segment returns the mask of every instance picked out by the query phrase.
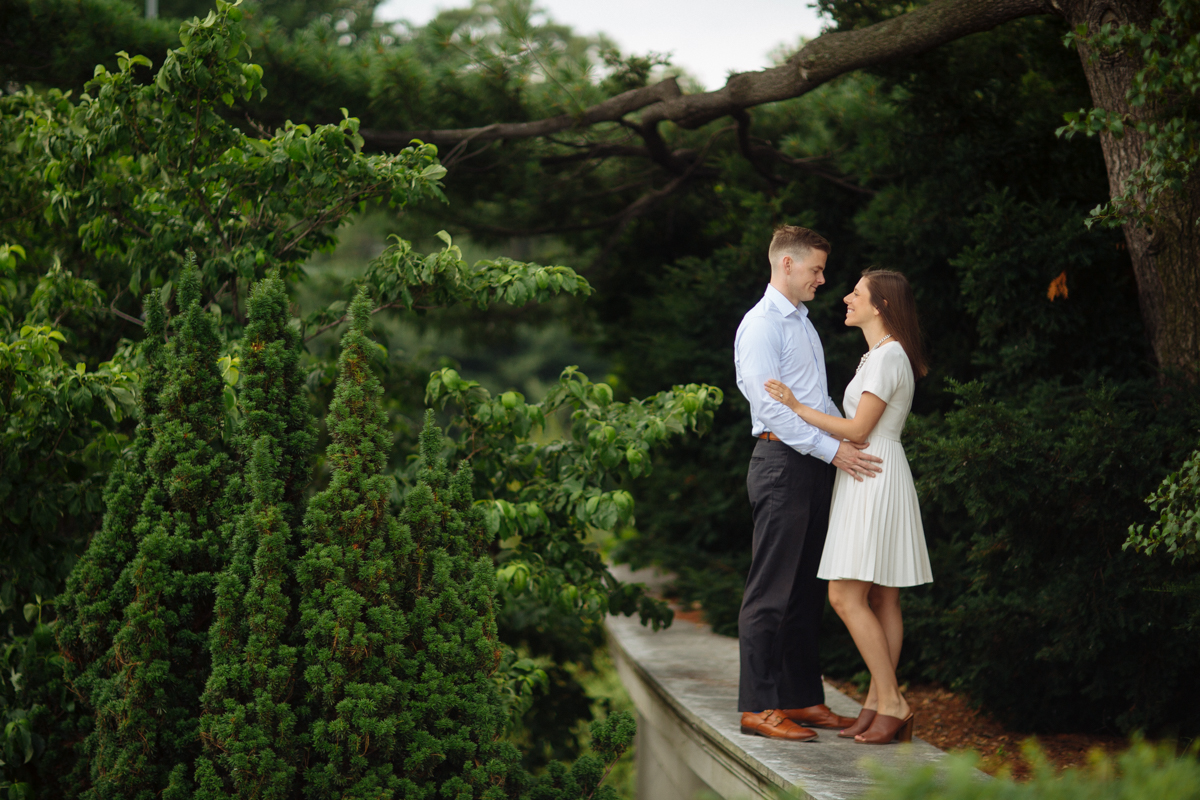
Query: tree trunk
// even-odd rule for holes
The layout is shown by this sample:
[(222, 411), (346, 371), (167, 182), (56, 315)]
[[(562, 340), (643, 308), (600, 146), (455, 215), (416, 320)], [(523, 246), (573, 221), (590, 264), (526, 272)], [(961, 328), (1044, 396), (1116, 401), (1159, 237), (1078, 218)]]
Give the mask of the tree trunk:
[[(1200, 230), (1195, 222), (1200, 216), (1200, 180), (1191, 179), (1180, 195), (1166, 199), (1153, 227), (1130, 224), (1122, 226), (1136, 277), (1141, 312), (1154, 358), (1163, 369), (1180, 369), (1194, 378), (1200, 361)], [(1152, 108), (1131, 109), (1125, 98), (1138, 67), (1136, 61), (1125, 54), (1100, 54), (1094, 59), (1088, 47), (1078, 47), (1095, 106), (1118, 113), (1144, 117), (1154, 112)], [(1063, 4), (1063, 14), (1073, 27), (1085, 24), (1094, 33), (1104, 24), (1133, 24), (1146, 30), (1159, 9), (1153, 0), (1081, 0)], [(1122, 193), (1125, 182), (1144, 165), (1144, 136), (1127, 125), (1123, 138), (1100, 134), (1112, 197)]]

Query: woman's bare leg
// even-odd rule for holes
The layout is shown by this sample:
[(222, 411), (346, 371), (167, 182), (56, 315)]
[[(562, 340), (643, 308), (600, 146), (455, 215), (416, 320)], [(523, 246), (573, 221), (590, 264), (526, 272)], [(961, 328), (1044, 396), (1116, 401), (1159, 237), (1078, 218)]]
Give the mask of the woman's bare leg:
[(903, 643), (903, 623), (900, 602), (899, 588), (872, 584), (868, 594), (868, 602), (873, 613), (879, 621), (887, 640), (893, 669), (897, 667)]
[[(899, 588), (887, 587), (872, 584), (868, 594), (868, 602), (871, 610), (879, 621), (887, 640), (893, 669), (897, 668), (903, 641), (903, 624), (899, 599)], [(869, 709), (876, 710), (878, 706), (878, 699), (874, 681), (872, 679), (863, 707)]]
[[(891, 642), (884, 624), (872, 608), (868, 599), (874, 585), (863, 581), (839, 580), (829, 582), (829, 595), (832, 606), (846, 625), (872, 676), (868, 699), (877, 701), (875, 707), (880, 714), (903, 718), (909, 714), (908, 705), (900, 693), (895, 675), (895, 666), (898, 661), (900, 641), (896, 642), (896, 652), (893, 658)], [(895, 597), (889, 597), (888, 587), (877, 587), (884, 591), (877, 594), (887, 627), (896, 639), (902, 639), (902, 625), (899, 617), (898, 590), (891, 589)]]

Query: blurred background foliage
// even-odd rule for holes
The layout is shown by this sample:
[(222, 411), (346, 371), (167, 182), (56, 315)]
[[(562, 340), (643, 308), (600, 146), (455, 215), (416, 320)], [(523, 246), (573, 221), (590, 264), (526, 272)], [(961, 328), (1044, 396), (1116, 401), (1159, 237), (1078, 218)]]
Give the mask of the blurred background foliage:
[[(960, 690), (1017, 728), (1195, 734), (1200, 704), (1187, 682), (1200, 655), (1193, 562), (1123, 548), (1130, 527), (1156, 521), (1144, 499), (1197, 448), (1200, 401), (1189, 377), (1156, 371), (1140, 320), (1134, 278), (1120, 232), (1083, 225), (1089, 210), (1109, 198), (1098, 141), (1054, 137), (1064, 112), (1091, 105), (1078, 54), (1062, 45), (1066, 27), (1055, 19), (1034, 16), (873, 70), (846, 75), (801, 98), (753, 108), (751, 134), (791, 159), (767, 165), (746, 157), (726, 120), (691, 131), (664, 125), (667, 149), (704, 151), (703, 165), (677, 186), (641, 152), (632, 134), (616, 125), (534, 140), (443, 149), (445, 204), (429, 200), (398, 213), (375, 203), (355, 210), (296, 273), (289, 289), (301, 318), (342, 304), (393, 233), (430, 252), (444, 227), (469, 260), (500, 257), (573, 267), (597, 290), (590, 298), (562, 296), (539, 306), (389, 311), (375, 318), (397, 475), (412, 456), (429, 373), (449, 366), (494, 392), (515, 388), (537, 403), (567, 363), (612, 386), (618, 399), (647, 396), (676, 384), (708, 383), (725, 390), (710, 435), (677, 443), (636, 486), (636, 523), (597, 548), (632, 565), (657, 564), (676, 574), (675, 598), (700, 604), (715, 630), (733, 636), (750, 549), (750, 512), (745, 496), (748, 409), (733, 380), (732, 332), (767, 283), (766, 245), (773, 225), (810, 225), (834, 242), (827, 283), (811, 305), (837, 398), (863, 347), (858, 331), (843, 329), (840, 299), (869, 265), (902, 270), (914, 283), (934, 370), (919, 386), (906, 444), (918, 484), (937, 582), (906, 593), (905, 679), (936, 681)], [(653, 54), (629, 54), (536, 16), (524, 0), (485, 3), (443, 12), (423, 28), (373, 23), (370, 0), (247, 3), (247, 44), (263, 70), (264, 99), (231, 104), (227, 119), (264, 137), (288, 120), (314, 125), (357, 116), (369, 151), (388, 147), (379, 132), (464, 127), (569, 112), (667, 75), (685, 76)], [(43, 213), (51, 199), (22, 137), (25, 110), (71, 103), (100, 62), (115, 71), (117, 50), (146, 54), (156, 65), (177, 42), (178, 16), (207, 13), (201, 0), (162, 0), (163, 19), (148, 22), (128, 0), (14, 0), (7, 9), (0, 55), (0, 242), (23, 248), (0, 261), (5, 345), (22, 348), (23, 325), (51, 321), (64, 338), (46, 369), (102, 371), (139, 336), (140, 305), (126, 270), (84, 247), (79, 230)], [(0, 594), (6, 665), (22, 678), (4, 683), (9, 781), (37, 767), (39, 718), (70, 713), (70, 698), (31, 693), (30, 681), (53, 673), (53, 596), (95, 527), (104, 475), (133, 429), (128, 414), (102, 397), (120, 398), (122, 376), (115, 373), (83, 394), (66, 391), (61, 402), (78, 404), (64, 425), (17, 412), (5, 394), (4, 541)], [(569, 614), (511, 597), (500, 611), (502, 638), (546, 668), (550, 688), (535, 699), (515, 737), (533, 767), (577, 753), (598, 707), (600, 629)], [(339, 328), (309, 340), (306, 357), (314, 410), (328, 407)], [(848, 678), (863, 670), (847, 634), (830, 612), (823, 641), (827, 673)], [(884, 0), (822, 0), (836, 27), (852, 28), (898, 12)], [(46, 505), (40, 516), (10, 502), (37, 484)], [(214, 305), (236, 318), (238, 302), (226, 295)], [(629, 216), (631, 205), (650, 194), (655, 200)], [(613, 155), (584, 159), (597, 146)]]

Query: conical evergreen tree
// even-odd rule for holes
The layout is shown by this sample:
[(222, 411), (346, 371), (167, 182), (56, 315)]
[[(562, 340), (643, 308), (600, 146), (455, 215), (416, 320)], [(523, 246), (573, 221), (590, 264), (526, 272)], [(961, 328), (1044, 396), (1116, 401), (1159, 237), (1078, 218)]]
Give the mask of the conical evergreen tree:
[[(152, 421), (159, 411), (159, 401), (165, 378), (165, 314), (160, 294), (156, 291), (147, 295), (145, 334), (140, 350), (146, 363), (139, 401), (140, 418), (131, 447), (125, 457), (115, 463), (104, 492), (105, 513), (102, 524), (68, 578), (66, 589), (57, 599), (58, 621), (56, 629), (66, 679), (78, 697), (94, 709), (97, 684), (106, 674), (103, 660), (121, 623), (125, 605), (132, 599), (131, 582), (124, 571), (136, 553), (138, 542), (134, 532), (147, 486), (146, 457), (153, 440)], [(76, 775), (62, 783), (83, 790), (88, 783), (87, 752), (76, 760)]]
[(303, 390), (298, 333), (290, 325), (284, 281), (272, 276), (257, 285), (248, 300), (249, 323), (242, 344), (241, 400), (244, 420), (236, 440), (239, 450), (251, 449), (245, 480), (252, 501), (239, 522), (228, 565), (217, 581), (214, 623), (209, 636), (213, 665), (203, 701), (205, 715), (200, 723), (207, 756), (197, 763), (197, 798), (251, 797), (268, 799), (290, 797), (296, 784), (300, 748), (297, 711), (292, 705), (296, 679), (297, 600), (291, 565), (297, 548), (292, 531), (298, 530), (302, 496), (311, 468), (309, 459), (315, 440), (315, 426)]
[(138, 540), (137, 554), (126, 569), (134, 593), (106, 658), (114, 673), (96, 691), (96, 739), (91, 797), (177, 800), (189, 796), (193, 763), (199, 749), (199, 699), (209, 673), (207, 635), (212, 613), (214, 577), (223, 564), (235, 511), (229, 498), (231, 463), (222, 446), (223, 382), (216, 368), (219, 343), (212, 318), (200, 306), (200, 284), (195, 269), (189, 266), (180, 277), (178, 299), (182, 314), (174, 320), (175, 334), (170, 342), (167, 378), (153, 424), (153, 442), (145, 458), (149, 481), (134, 535)]
[(140, 348), (147, 365), (139, 400), (140, 416), (133, 442), (126, 457), (115, 463), (104, 492), (105, 512), (101, 527), (68, 578), (66, 591), (58, 598), (57, 634), (66, 665), (67, 677), (83, 697), (88, 695), (85, 676), (110, 646), (126, 600), (115, 595), (113, 589), (121, 572), (137, 550), (132, 534), (145, 490), (145, 458), (152, 442), (151, 420), (158, 411), (158, 402), (165, 372), (163, 364), (165, 317), (158, 291), (147, 297), (145, 336)]
[(401, 520), (410, 533), (413, 546), (405, 561), (405, 600), (410, 629), (407, 645), (412, 663), (411, 701), (405, 711), (404, 798), (465, 797), (501, 798), (515, 793), (521, 782), (515, 748), (497, 741), (506, 719), (492, 677), (501, 659), (494, 609), (494, 566), (487, 550), (491, 539), (481, 514), (473, 505), (470, 470), (464, 462), (452, 476), (439, 456), (444, 437), (429, 410), (420, 439), (421, 466), (417, 486), (409, 493)]
[[(615, 796), (600, 784), (605, 765), (629, 743), (633, 721), (618, 714), (592, 730), (603, 759), (585, 755), (570, 768), (555, 764), (536, 782), (521, 769), (516, 748), (499, 740), (505, 718), (492, 676), (500, 660), (494, 609), (494, 572), (486, 527), (471, 498), (471, 471), (463, 464), (453, 476), (438, 455), (443, 438), (429, 411), (420, 443), (421, 468), (400, 520), (388, 513), (391, 479), (384, 474), (390, 444), (378, 381), (370, 369), (370, 305), (364, 292), (353, 303), (329, 417), (331, 482), (299, 518), (315, 429), (303, 394), (297, 334), (289, 325), (284, 285), (272, 277), (252, 292), (243, 355), (243, 422), (233, 438), (242, 469), (222, 450), (222, 381), (216, 370), (218, 344), (211, 318), (200, 308), (198, 276), (189, 268), (180, 279), (180, 315), (170, 345), (161, 353), (149, 346), (161, 388), (146, 398), (138, 474), (114, 480), (100, 548), (81, 564), (63, 640), (79, 681), (86, 677), (96, 712), (88, 800), (272, 798), (462, 798), (557, 800)], [(98, 606), (99, 583), (122, 566), (113, 603)], [(160, 303), (150, 313), (149, 335), (162, 343), (162, 312)], [(122, 533), (138, 490), (143, 498), (133, 530)]]
[(315, 798), (340, 797), (385, 798), (398, 796), (402, 730), (413, 672), (411, 656), (405, 646), (408, 627), (401, 605), (403, 585), (402, 559), (413, 551), (411, 538), (387, 509), (392, 480), (383, 473), (391, 443), (380, 401), (381, 387), (370, 366), (370, 308), (365, 291), (358, 294), (351, 307), (351, 327), (342, 341), (338, 380), (326, 422), (331, 439), (326, 455), (332, 470), (330, 485), (310, 501), (303, 531), (304, 553), (298, 564), (306, 682), (310, 700), (308, 732), (309, 765), (304, 774), (304, 795)]

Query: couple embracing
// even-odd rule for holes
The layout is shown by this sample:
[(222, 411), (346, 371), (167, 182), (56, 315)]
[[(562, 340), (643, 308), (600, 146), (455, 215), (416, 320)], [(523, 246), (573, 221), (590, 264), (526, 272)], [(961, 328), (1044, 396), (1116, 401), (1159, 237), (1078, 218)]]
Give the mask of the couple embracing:
[[(752, 560), (739, 619), (741, 731), (791, 741), (815, 740), (814, 727), (839, 729), (838, 735), (868, 745), (910, 740), (914, 720), (894, 675), (904, 635), (898, 589), (933, 581), (914, 484), (899, 438), (912, 401), (916, 378), (926, 374), (912, 289), (902, 274), (868, 269), (845, 299), (845, 325), (861, 328), (868, 348), (844, 394), (844, 418), (830, 397), (821, 342), (804, 305), (823, 283), (830, 242), (809, 229), (786, 225), (775, 230), (770, 246), (771, 280), (763, 299), (744, 316), (734, 341), (738, 387), (750, 403), (755, 445), (746, 481), (754, 519)], [(825, 705), (817, 643), (827, 584), (830, 603), (847, 627), (871, 674), (870, 690), (858, 719), (837, 716)]]

